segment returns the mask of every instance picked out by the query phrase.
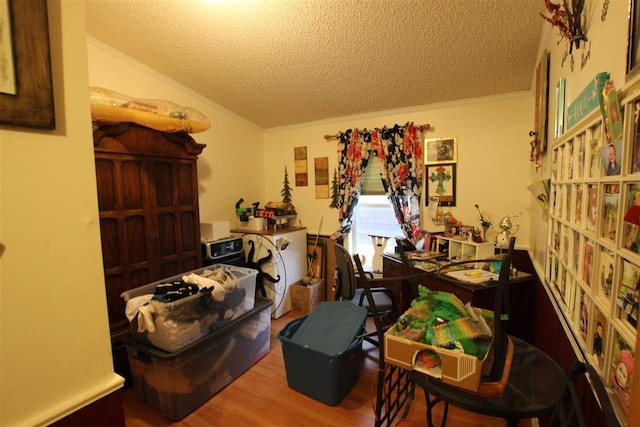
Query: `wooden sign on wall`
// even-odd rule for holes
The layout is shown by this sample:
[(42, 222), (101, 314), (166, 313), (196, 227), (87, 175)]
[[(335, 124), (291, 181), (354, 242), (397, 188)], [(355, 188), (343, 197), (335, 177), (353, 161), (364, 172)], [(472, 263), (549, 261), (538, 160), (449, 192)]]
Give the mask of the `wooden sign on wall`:
[(306, 146), (302, 147), (294, 147), (295, 173), (295, 186), (308, 186), (307, 154), (307, 147)]
[(328, 161), (328, 157), (322, 157), (314, 159), (315, 173), (315, 191), (317, 199), (329, 199), (329, 184)]

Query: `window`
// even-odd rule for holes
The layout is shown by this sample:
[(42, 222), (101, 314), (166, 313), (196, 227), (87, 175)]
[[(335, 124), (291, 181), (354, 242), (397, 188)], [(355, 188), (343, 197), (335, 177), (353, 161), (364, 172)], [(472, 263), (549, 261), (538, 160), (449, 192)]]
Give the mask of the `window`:
[[(370, 235), (393, 237), (402, 237), (403, 233), (396, 219), (392, 207), (385, 195), (361, 195), (358, 201), (358, 205), (354, 213), (354, 222), (349, 237), (348, 249), (351, 254), (358, 254), (365, 257), (365, 261), (363, 265), (364, 269), (369, 271), (373, 271), (373, 261), (375, 249)], [(393, 238), (388, 240), (387, 244), (383, 251), (393, 251), (397, 242)]]
[[(393, 251), (397, 241), (392, 237), (402, 237), (403, 233), (395, 217), (392, 206), (385, 194), (379, 172), (378, 160), (373, 151), (369, 155), (369, 160), (365, 174), (361, 195), (358, 200), (358, 204), (354, 212), (353, 225), (347, 241), (347, 248), (351, 254), (357, 254), (364, 257), (363, 267), (367, 271), (374, 271), (373, 262), (375, 250), (371, 235), (378, 236), (391, 237), (383, 251)], [(381, 267), (381, 261), (377, 266), (380, 271)]]

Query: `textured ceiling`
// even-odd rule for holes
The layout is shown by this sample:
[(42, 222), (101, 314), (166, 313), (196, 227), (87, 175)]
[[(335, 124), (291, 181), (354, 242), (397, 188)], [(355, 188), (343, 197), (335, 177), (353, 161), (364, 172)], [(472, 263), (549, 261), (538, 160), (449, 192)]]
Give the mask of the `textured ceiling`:
[(158, 71), (262, 128), (269, 128), (343, 116), (529, 90), (535, 66), (538, 44), (544, 22), (538, 13), (545, 11), (543, 0), (87, 0), (87, 30), (89, 35)]

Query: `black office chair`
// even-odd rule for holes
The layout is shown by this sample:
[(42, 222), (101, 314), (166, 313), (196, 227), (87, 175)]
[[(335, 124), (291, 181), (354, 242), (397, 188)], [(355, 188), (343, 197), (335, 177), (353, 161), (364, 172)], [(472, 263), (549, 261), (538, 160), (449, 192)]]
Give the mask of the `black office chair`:
[[(339, 245), (335, 245), (335, 249), (336, 267), (335, 300), (345, 300), (366, 308), (371, 316), (372, 308), (366, 295), (363, 288), (357, 288), (356, 283), (356, 274), (351, 256), (343, 246)], [(377, 310), (377, 314), (383, 317), (389, 317), (389, 323), (393, 323), (395, 320), (396, 300), (392, 290), (386, 287), (378, 287), (370, 289)], [(379, 344), (375, 330), (365, 335), (364, 339), (375, 345)], [(362, 272), (358, 274), (361, 278), (373, 279), (373, 275), (369, 272)]]
[(376, 375), (376, 393), (374, 404), (375, 426), (391, 426), (396, 417), (402, 413), (402, 418), (406, 417), (414, 394), (414, 385), (409, 376), (409, 371), (393, 365), (386, 364), (384, 358), (384, 332), (396, 322), (389, 323), (382, 318), (378, 309), (373, 290), (377, 289), (376, 285), (392, 282), (406, 282), (415, 299), (417, 287), (420, 279), (431, 274), (426, 272), (417, 274), (410, 274), (409, 263), (401, 246), (400, 253), (403, 269), (403, 276), (384, 278), (373, 278), (365, 273), (359, 257), (355, 254), (353, 257), (361, 282), (366, 297), (369, 302), (370, 311), (376, 327), (375, 334), (379, 344), (378, 369)]

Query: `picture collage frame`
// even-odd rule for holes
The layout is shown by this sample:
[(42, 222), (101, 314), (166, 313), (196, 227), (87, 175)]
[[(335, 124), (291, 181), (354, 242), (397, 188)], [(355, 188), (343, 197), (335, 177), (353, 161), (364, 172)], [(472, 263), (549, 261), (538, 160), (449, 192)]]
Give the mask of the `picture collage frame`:
[(635, 337), (640, 299), (640, 153), (640, 92), (624, 102), (622, 112), (627, 137), (615, 143), (615, 161), (619, 169), (608, 168), (612, 144), (607, 138), (602, 115), (595, 111), (557, 139), (550, 148), (551, 167), (548, 246), (547, 253), (546, 281), (577, 341), (607, 386), (613, 391), (612, 400), (616, 402), (616, 410), (624, 417), (628, 407), (629, 378), (617, 371), (624, 370), (628, 358), (634, 359)]

